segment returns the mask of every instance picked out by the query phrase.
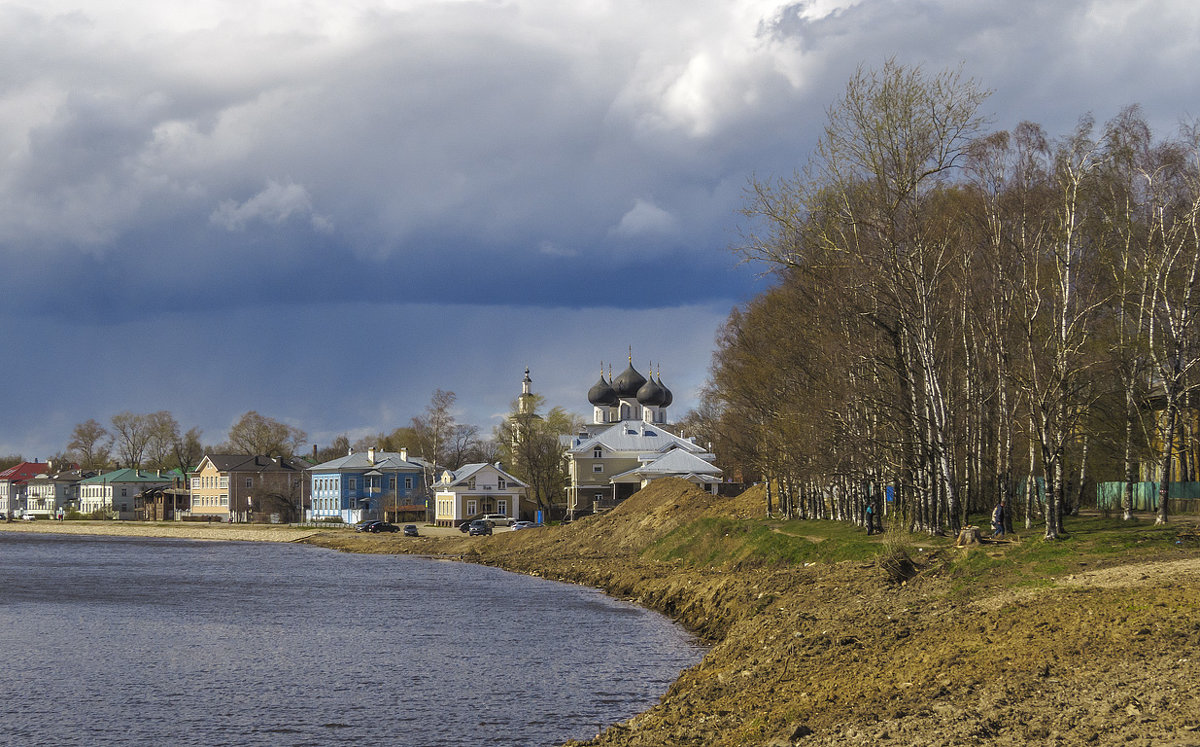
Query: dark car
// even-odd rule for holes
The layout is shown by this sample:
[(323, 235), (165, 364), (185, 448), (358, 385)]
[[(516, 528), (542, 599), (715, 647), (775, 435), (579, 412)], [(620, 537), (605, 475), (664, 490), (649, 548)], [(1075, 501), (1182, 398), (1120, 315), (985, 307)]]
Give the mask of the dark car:
[(418, 527), (412, 524), (403, 526), (403, 535), (407, 537), (415, 537), (419, 536)]
[(458, 526), (459, 530), (464, 533), (468, 533), (470, 526), (472, 522), (469, 520), (463, 522)]
[(476, 520), (471, 522), (468, 528), (468, 536), (492, 535), (492, 526), (489, 522), (482, 520)]
[(366, 531), (373, 533), (392, 533), (400, 531), (400, 529), (397, 525), (382, 521), (378, 521), (369, 526)]
[(358, 522), (355, 526), (355, 532), (369, 532), (374, 524), (381, 523), (377, 520), (366, 520)]

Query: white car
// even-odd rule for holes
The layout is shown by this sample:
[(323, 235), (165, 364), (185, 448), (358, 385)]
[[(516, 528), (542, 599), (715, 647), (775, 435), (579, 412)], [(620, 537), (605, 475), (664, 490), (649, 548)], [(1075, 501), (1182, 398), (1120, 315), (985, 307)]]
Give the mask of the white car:
[(480, 518), (494, 525), (505, 526), (509, 526), (514, 522), (514, 518), (503, 514), (486, 514)]

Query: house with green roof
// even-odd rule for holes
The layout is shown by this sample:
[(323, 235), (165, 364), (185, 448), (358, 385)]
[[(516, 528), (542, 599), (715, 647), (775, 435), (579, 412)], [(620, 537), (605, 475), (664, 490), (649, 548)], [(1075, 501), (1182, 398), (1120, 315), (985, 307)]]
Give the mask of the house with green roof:
[(167, 472), (126, 468), (103, 473), (79, 481), (79, 511), (87, 515), (101, 510), (122, 520), (130, 520), (135, 518), (135, 496), (147, 489), (172, 485), (175, 479), (183, 476), (177, 471)]

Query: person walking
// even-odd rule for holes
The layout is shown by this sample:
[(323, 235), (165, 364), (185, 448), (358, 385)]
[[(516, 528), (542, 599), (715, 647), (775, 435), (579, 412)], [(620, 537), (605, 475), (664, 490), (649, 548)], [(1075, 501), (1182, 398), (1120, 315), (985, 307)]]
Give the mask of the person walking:
[(874, 519), (874, 511), (873, 504), (868, 503), (865, 510), (865, 516), (867, 532), (868, 536), (873, 535), (875, 526)]
[(994, 507), (991, 518), (993, 531), (992, 538), (996, 538), (1005, 534), (1005, 530), (1004, 526), (1005, 520), (1005, 503), (1001, 501)]

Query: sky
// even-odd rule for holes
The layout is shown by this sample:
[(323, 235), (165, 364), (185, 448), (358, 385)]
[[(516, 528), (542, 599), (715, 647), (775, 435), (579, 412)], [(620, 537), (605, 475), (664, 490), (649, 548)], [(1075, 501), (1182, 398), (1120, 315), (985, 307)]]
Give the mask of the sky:
[(188, 0), (0, 0), (0, 326), (2, 337), (0, 452), (44, 460), (65, 449), (75, 423), (169, 409), (183, 428), (200, 427), (205, 444), (218, 445), (241, 414), (253, 410), (300, 428), (322, 448), (343, 432), (353, 440), (406, 425), (427, 406), (436, 388), (456, 392), (456, 418), (490, 433), (518, 394), (525, 367), (545, 402), (591, 418), (586, 392), (604, 370), (657, 370), (674, 394), (673, 418), (694, 407), (709, 370), (716, 333), (731, 310), (768, 286), (762, 268), (740, 264), (736, 253), (748, 180), (791, 175), (807, 162), (831, 106), (857, 68), (880, 68), (888, 58), (933, 72), (957, 67), (993, 93), (983, 106), (995, 130), (1030, 120), (1063, 137), (1085, 113), (1103, 121), (1137, 103), (1160, 136), (1200, 111), (1200, 6), (1191, 0), (815, 0), (785, 4), (768, 0)]

